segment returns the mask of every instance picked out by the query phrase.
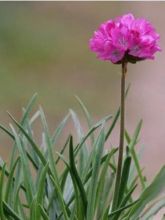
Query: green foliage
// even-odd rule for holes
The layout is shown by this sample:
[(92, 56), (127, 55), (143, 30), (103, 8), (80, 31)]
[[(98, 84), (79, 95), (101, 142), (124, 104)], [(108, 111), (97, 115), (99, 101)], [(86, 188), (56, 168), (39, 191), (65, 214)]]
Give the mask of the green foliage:
[[(77, 114), (72, 109), (59, 125), (53, 134), (50, 133), (44, 112), (41, 108), (32, 116), (31, 111), (37, 96), (35, 94), (23, 112), (23, 116), (20, 122), (9, 114), (13, 122), (9, 129), (0, 124), (1, 130), (5, 132), (13, 141), (13, 149), (9, 166), (1, 158), (0, 163), (0, 219), (5, 220), (110, 220), (150, 220), (159, 210), (165, 206), (165, 200), (164, 196), (160, 197), (165, 190), (165, 167), (163, 167), (155, 178), (151, 183), (147, 183), (143, 174), (136, 148), (142, 123), (140, 120), (132, 138), (126, 130), (125, 135), (127, 146), (125, 152), (120, 186), (119, 189), (119, 196), (116, 209), (112, 211), (111, 209), (114, 196), (114, 186), (116, 171), (116, 157), (118, 148), (104, 146), (110, 137), (121, 113), (119, 108), (114, 117), (110, 115), (95, 123), (88, 110), (81, 100), (77, 97), (79, 103), (84, 113), (88, 126), (88, 132), (84, 132)], [(76, 131), (71, 131), (71, 135), (64, 141), (64, 145), (60, 148), (58, 140), (62, 134), (65, 126), (69, 119), (74, 125)], [(42, 145), (37, 144), (34, 135), (34, 124), (38, 119), (42, 126)], [(139, 181), (141, 185), (141, 191), (139, 188), (138, 195), (135, 199), (134, 192)]]

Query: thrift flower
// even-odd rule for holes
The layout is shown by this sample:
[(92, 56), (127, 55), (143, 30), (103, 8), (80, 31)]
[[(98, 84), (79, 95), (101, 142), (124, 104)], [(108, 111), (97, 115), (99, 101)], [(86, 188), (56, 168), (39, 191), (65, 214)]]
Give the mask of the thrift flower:
[(113, 20), (109, 20), (102, 24), (97, 31), (95, 31), (93, 36), (90, 40), (89, 45), (91, 50), (97, 54), (98, 58), (102, 60), (106, 60), (110, 61), (114, 63), (120, 63), (124, 60), (127, 62), (135, 63), (137, 61), (148, 59), (154, 59), (155, 52), (160, 51), (159, 42), (159, 34), (155, 30), (153, 26), (145, 19), (141, 18), (136, 18), (130, 13), (125, 15), (124, 15)]

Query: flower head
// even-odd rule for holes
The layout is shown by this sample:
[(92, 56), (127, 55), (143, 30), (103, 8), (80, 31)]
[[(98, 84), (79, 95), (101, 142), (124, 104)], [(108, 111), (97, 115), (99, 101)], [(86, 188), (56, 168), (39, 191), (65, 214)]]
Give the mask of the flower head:
[(157, 34), (153, 26), (145, 19), (139, 18), (135, 19), (133, 15), (129, 13), (129, 14), (124, 15), (113, 20), (109, 20), (102, 24), (96, 32), (95, 30), (93, 37), (90, 39), (89, 44), (91, 50), (96, 53), (99, 59), (112, 61), (114, 63), (122, 63), (123, 59), (129, 62), (134, 63), (141, 60), (148, 59), (153, 59), (155, 52), (160, 51), (159, 42), (159, 34)]

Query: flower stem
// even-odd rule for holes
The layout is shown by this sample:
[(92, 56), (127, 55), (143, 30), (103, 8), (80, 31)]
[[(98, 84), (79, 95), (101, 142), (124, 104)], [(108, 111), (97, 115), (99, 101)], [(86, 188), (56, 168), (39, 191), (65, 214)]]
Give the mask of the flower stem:
[(114, 194), (114, 198), (112, 208), (112, 210), (115, 210), (118, 204), (119, 195), (119, 191), (121, 179), (122, 166), (123, 160), (123, 156), (124, 142), (124, 138), (125, 124), (124, 126), (125, 120), (125, 77), (127, 70), (127, 62), (124, 60), (122, 63), (122, 68), (121, 85), (121, 97), (120, 114), (120, 137), (119, 148), (118, 161), (116, 177), (115, 187)]

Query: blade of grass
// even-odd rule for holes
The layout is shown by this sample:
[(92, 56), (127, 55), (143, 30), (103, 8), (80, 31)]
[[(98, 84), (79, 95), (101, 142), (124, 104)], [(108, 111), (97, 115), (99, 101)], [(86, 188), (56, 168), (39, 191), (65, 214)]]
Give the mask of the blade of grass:
[[(83, 220), (85, 216), (85, 213), (84, 208), (82, 202), (83, 201), (81, 197), (81, 194), (79, 194), (79, 188), (75, 177), (73, 172), (72, 171), (71, 167), (69, 165), (64, 158), (62, 154), (61, 156), (62, 158), (68, 168), (68, 169), (70, 172), (71, 177), (74, 189), (73, 196), (71, 196), (75, 198), (74, 206), (71, 212), (70, 219), (74, 219), (74, 218), (76, 215), (79, 220)], [(60, 220), (62, 216), (62, 212), (59, 216), (59, 218)], [(69, 207), (68, 204), (67, 207)]]
[[(88, 159), (88, 151), (86, 143), (84, 141), (83, 145), (80, 150), (79, 155), (80, 156), (79, 161), (79, 172), (80, 176), (82, 174), (86, 163)], [(82, 126), (81, 128), (80, 122), (77, 115), (74, 111), (70, 109), (70, 113), (75, 127), (75, 129), (77, 133), (78, 139), (79, 137), (79, 142), (81, 142), (81, 140), (82, 140), (84, 136)]]
[(51, 139), (52, 144), (54, 144), (58, 141), (57, 140), (65, 126), (67, 121), (68, 121), (68, 120), (70, 116), (70, 114), (67, 114), (64, 119), (63, 119), (59, 125), (56, 129)]
[[(35, 93), (30, 100), (27, 105), (27, 107), (26, 107), (21, 120), (20, 124), (23, 126), (24, 126), (27, 120), (27, 118), (35, 102), (37, 97), (37, 93)], [(16, 152), (16, 148), (15, 144), (14, 144), (11, 156), (10, 163), (10, 170), (13, 165), (13, 161), (15, 160)]]
[[(87, 108), (80, 98), (77, 96), (75, 96), (83, 111), (87, 121), (89, 130), (91, 127), (92, 129), (93, 122), (92, 118)], [(94, 134), (92, 133), (90, 137), (91, 137), (91, 142), (93, 145), (94, 141)]]
[[(20, 217), (19, 217), (17, 213), (15, 213), (13, 209), (4, 201), (3, 200), (3, 204), (4, 210), (7, 216), (10, 217), (8, 216), (12, 217), (13, 220), (24, 220)], [(3, 219), (5, 220), (7, 218)], [(1, 220), (3, 220), (2, 218)]]
[[(70, 138), (70, 136), (69, 136), (66, 141), (66, 142), (63, 147), (61, 151), (60, 150), (60, 154), (63, 154), (69, 142)], [(60, 159), (60, 157), (58, 157), (55, 162), (57, 165)]]
[(70, 166), (72, 174), (74, 177), (77, 184), (77, 186), (79, 190), (82, 200), (83, 204), (84, 215), (86, 216), (87, 204), (87, 199), (85, 190), (80, 178), (77, 171), (74, 159), (73, 141), (72, 136), (70, 137), (69, 152)]
[(133, 202), (132, 203), (120, 208), (117, 210), (112, 212), (108, 215), (109, 219), (113, 216), (119, 213), (120, 211), (120, 213), (124, 210), (129, 208), (135, 205), (135, 203), (136, 205), (139, 200), (137, 200)]
[(45, 183), (46, 176), (48, 169), (48, 162), (45, 167), (42, 168), (38, 183), (36, 195), (35, 193), (34, 198), (31, 209), (32, 214), (30, 215), (33, 216), (34, 220), (36, 219), (39, 220), (41, 219), (41, 212), (40, 212), (41, 210), (39, 206), (39, 205), (42, 206), (43, 202), (44, 195)]
[(114, 149), (112, 149), (112, 150), (108, 155), (103, 166), (99, 179), (97, 190), (96, 203), (95, 207), (97, 208), (97, 219), (100, 219), (100, 215), (102, 215), (100, 213), (104, 207), (103, 207), (105, 204), (107, 200), (107, 195), (108, 197), (109, 193), (106, 193), (106, 197), (102, 198), (103, 197), (104, 189), (105, 185), (107, 181), (106, 182), (107, 173), (109, 165), (109, 164), (111, 157), (113, 154)]
[[(110, 159), (118, 150), (118, 148), (113, 148), (110, 153), (109, 153), (105, 155), (101, 158), (101, 163), (99, 164), (102, 164), (105, 160), (106, 162), (107, 157), (110, 156)], [(88, 173), (85, 177), (84, 183), (86, 183), (88, 181), (92, 174), (93, 169), (91, 167), (90, 171), (88, 168)], [(112, 167), (113, 171), (115, 171), (114, 168), (113, 169)], [(108, 164), (111, 166), (111, 163)]]
[(153, 217), (164, 207), (165, 207), (165, 197), (162, 198), (154, 202), (153, 204), (149, 205), (149, 206), (145, 212), (140, 215), (141, 219), (142, 220), (149, 220)]
[(52, 176), (50, 176), (50, 178), (52, 181), (52, 182), (56, 189), (58, 194), (59, 200), (61, 204), (61, 207), (63, 212), (64, 218), (65, 220), (69, 220), (69, 218), (67, 212), (66, 205), (63, 199), (63, 197), (60, 189), (58, 185)]
[(48, 153), (48, 160), (50, 164), (51, 172), (52, 170), (53, 175), (57, 182), (59, 182), (58, 175), (55, 164), (55, 162), (52, 149), (52, 144), (51, 139), (49, 133), (48, 127), (44, 113), (41, 107), (40, 106), (40, 111), (41, 119), (43, 126), (45, 134), (46, 141)]
[(10, 192), (12, 188), (13, 181), (14, 177), (14, 173), (17, 165), (20, 160), (20, 158), (19, 156), (13, 165), (12, 169), (9, 175), (6, 189), (5, 196), (5, 201), (8, 202), (9, 200), (9, 198), (11, 198)]
[(137, 218), (142, 211), (149, 202), (154, 199), (161, 193), (165, 190), (165, 183), (164, 185), (165, 179), (165, 166), (162, 167), (162, 168), (151, 184), (144, 190), (140, 197), (138, 202), (137, 203), (132, 209), (128, 217), (132, 219), (137, 219)]
[(142, 125), (142, 121), (141, 119), (137, 126), (135, 130), (135, 132), (131, 141), (130, 140), (130, 144), (128, 146), (129, 149), (134, 161), (136, 169), (140, 179), (142, 190), (146, 189), (145, 188), (145, 183), (141, 170), (137, 155), (134, 146), (135, 148), (135, 143), (136, 145), (137, 141)]
[[(129, 200), (132, 194), (137, 186), (136, 184), (133, 188), (131, 188), (123, 199), (119, 207), (120, 208), (125, 207), (125, 206)], [(119, 212), (118, 212), (113, 219), (113, 220), (117, 220), (122, 212), (123, 211)], [(134, 201), (130, 202), (133, 203), (133, 202)]]
[(122, 173), (120, 186), (119, 190), (118, 205), (119, 207), (121, 203), (126, 189), (129, 175), (130, 168), (131, 162), (131, 157), (129, 156), (128, 155), (125, 159)]
[(28, 202), (28, 204), (32, 204), (31, 203), (33, 196), (32, 196), (34, 193), (34, 187), (32, 179), (32, 175), (31, 175), (28, 163), (27, 157), (25, 152), (24, 151), (23, 146), (22, 146), (19, 138), (13, 126), (11, 124), (10, 126), (11, 128), (15, 137), (16, 144), (16, 148), (17, 147), (20, 154), (21, 161), (23, 166), (24, 178), (24, 182), (26, 187), (27, 193), (25, 194)]
[(102, 124), (102, 128), (99, 136), (97, 140), (95, 149), (95, 153), (93, 157), (93, 161), (92, 165), (93, 169), (90, 183), (89, 190), (88, 204), (87, 213), (87, 220), (89, 220), (93, 219), (94, 215), (95, 199), (96, 201), (97, 185), (98, 177), (100, 168), (101, 156), (102, 156), (103, 148), (105, 140), (105, 136), (103, 126)]
[(107, 116), (95, 124), (87, 133), (83, 138), (81, 142), (76, 146), (74, 150), (75, 154), (76, 156), (83, 145), (84, 143), (92, 133), (104, 123), (108, 121), (108, 120), (112, 118), (112, 115), (109, 115)]
[(49, 217), (44, 209), (40, 204), (39, 207), (39, 208), (42, 216), (44, 220), (49, 220)]
[(6, 167), (5, 163), (2, 169), (2, 172), (0, 174), (0, 209), (1, 217), (0, 215), (1, 219), (1, 220), (5, 220), (6, 218), (5, 217), (3, 205), (3, 197), (4, 183), (5, 169), (5, 165)]
[[(0, 125), (0, 128), (6, 133), (14, 140), (15, 140), (15, 138), (13, 134), (6, 128), (2, 125)], [(32, 157), (29, 153), (30, 152), (25, 151), (27, 152), (27, 155), (30, 160), (35, 168), (39, 168), (38, 167), (36, 163)], [(10, 166), (11, 167), (14, 165), (11, 163)], [(10, 159), (14, 161), (16, 160), (12, 159)], [(16, 147), (15, 145), (14, 147)]]
[(47, 162), (42, 153), (39, 149), (39, 148), (35, 143), (30, 137), (23, 127), (18, 123), (10, 113), (8, 113), (10, 117), (20, 130), (25, 136), (31, 145), (38, 156), (43, 164), (44, 165), (46, 165)]
[(27, 108), (26, 106), (25, 111), (21, 121), (21, 125), (24, 125), (25, 122), (27, 117), (29, 114), (35, 102), (37, 97), (37, 93), (35, 93), (32, 97), (27, 105)]
[(48, 162), (43, 168), (39, 177), (39, 181), (37, 189), (38, 189), (36, 197), (37, 198), (37, 202), (41, 204), (43, 203), (44, 193), (45, 185), (45, 181), (47, 173), (49, 166)]

